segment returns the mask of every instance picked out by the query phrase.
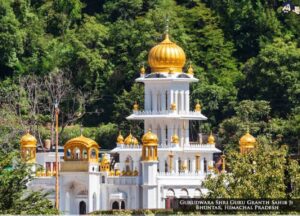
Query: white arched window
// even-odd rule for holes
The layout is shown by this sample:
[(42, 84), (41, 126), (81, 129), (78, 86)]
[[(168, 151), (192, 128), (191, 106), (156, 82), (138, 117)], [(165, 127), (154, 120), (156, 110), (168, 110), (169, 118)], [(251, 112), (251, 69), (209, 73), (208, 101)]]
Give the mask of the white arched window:
[(168, 189), (166, 196), (167, 197), (175, 197), (175, 193), (173, 189)]
[(189, 196), (188, 193), (187, 189), (183, 188), (184, 189), (181, 189), (180, 193), (180, 197), (185, 198), (187, 198)]

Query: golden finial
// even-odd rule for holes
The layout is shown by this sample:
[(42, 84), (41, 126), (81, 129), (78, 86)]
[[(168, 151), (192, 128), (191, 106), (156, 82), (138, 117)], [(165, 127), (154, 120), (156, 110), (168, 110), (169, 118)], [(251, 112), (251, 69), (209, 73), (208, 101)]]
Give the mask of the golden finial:
[(179, 143), (179, 138), (177, 134), (175, 133), (172, 137), (172, 143), (177, 144)]
[(209, 137), (208, 138), (208, 144), (215, 144), (215, 139), (213, 135), (212, 136), (212, 132), (211, 132)]
[(133, 105), (133, 109), (134, 111), (138, 111), (139, 110), (139, 106), (135, 100), (135, 104)]
[(220, 172), (224, 173), (226, 171), (225, 168), (225, 161), (226, 155), (225, 157), (224, 151), (222, 155), (221, 154), (222, 164), (222, 171)]
[(117, 138), (117, 144), (123, 144), (124, 142), (124, 138), (121, 133), (121, 131), (119, 131), (119, 134)]
[(176, 109), (176, 104), (174, 103), (172, 103), (170, 109), (173, 111), (177, 110)]
[(193, 111), (197, 112), (201, 112), (201, 106), (199, 102), (199, 100), (197, 100), (197, 102), (195, 106), (195, 110)]
[(146, 72), (144, 65), (144, 63), (140, 69), (140, 74), (145, 74), (145, 70)]
[(188, 70), (188, 74), (191, 75), (195, 74), (194, 73), (194, 71), (192, 67), (191, 62), (190, 62)]

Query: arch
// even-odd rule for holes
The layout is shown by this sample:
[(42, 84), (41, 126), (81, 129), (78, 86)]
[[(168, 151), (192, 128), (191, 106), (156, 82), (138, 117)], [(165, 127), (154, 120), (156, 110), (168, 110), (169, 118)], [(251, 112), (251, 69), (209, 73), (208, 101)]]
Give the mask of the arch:
[(90, 152), (90, 158), (92, 159), (96, 159), (97, 158), (97, 154), (95, 149), (93, 147)]
[(175, 197), (175, 193), (173, 189), (169, 188), (166, 195), (165, 203), (165, 207), (166, 209), (170, 209), (173, 208), (174, 204), (173, 203)]
[(119, 203), (116, 201), (115, 200), (112, 204), (112, 209), (119, 209)]
[(184, 189), (181, 189), (180, 193), (180, 197), (183, 198), (188, 198), (189, 194), (187, 189), (183, 188)]
[(81, 215), (86, 214), (86, 203), (83, 201), (82, 200), (79, 204), (79, 214)]
[(175, 197), (175, 193), (173, 189), (169, 188), (167, 192), (166, 197)]
[(198, 188), (196, 188), (194, 192), (194, 198), (200, 198), (202, 194), (200, 189)]
[(88, 158), (87, 151), (85, 148), (82, 152), (82, 155), (83, 159), (87, 159)]
[(71, 159), (71, 149), (67, 149), (66, 153), (66, 157), (67, 159)]
[(125, 209), (125, 202), (123, 201), (121, 201), (121, 209)]
[(97, 203), (97, 199), (95, 191), (93, 194), (93, 211), (96, 211), (97, 209), (97, 205), (96, 207)]
[(74, 149), (74, 158), (77, 160), (81, 159), (81, 152), (79, 148), (77, 147), (75, 148)]
[(125, 167), (126, 169), (124, 170), (128, 171), (132, 171), (133, 169), (133, 160), (131, 156), (129, 155), (128, 155), (125, 161)]

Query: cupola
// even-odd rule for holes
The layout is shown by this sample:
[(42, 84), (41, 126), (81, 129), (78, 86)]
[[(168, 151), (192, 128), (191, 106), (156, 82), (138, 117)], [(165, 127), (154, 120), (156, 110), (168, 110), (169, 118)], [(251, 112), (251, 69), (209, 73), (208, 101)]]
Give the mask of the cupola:
[(168, 34), (165, 34), (165, 36), (164, 40), (152, 48), (149, 53), (148, 58), (148, 63), (151, 68), (151, 72), (164, 72), (168, 73), (171, 69), (173, 73), (181, 73), (185, 64), (186, 58), (185, 53), (182, 48), (175, 43), (170, 40)]
[(37, 139), (32, 135), (28, 132), (26, 134), (22, 136), (20, 141), (21, 147), (21, 156), (23, 160), (27, 163), (35, 163), (36, 161), (36, 155)]
[(256, 140), (255, 137), (252, 136), (249, 132), (249, 130), (247, 130), (246, 134), (241, 137), (239, 141), (240, 148), (240, 152), (243, 153), (249, 152), (250, 151), (254, 149), (256, 144)]
[(95, 141), (82, 135), (81, 136), (68, 140), (64, 146), (64, 160), (67, 161), (81, 161), (98, 162), (98, 158), (99, 146)]

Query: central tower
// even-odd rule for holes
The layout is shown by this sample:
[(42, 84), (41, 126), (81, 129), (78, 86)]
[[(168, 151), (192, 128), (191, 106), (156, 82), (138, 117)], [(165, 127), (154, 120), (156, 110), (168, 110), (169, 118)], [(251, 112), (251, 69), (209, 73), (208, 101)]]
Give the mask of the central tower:
[(131, 115), (126, 119), (137, 120), (144, 120), (145, 134), (149, 128), (158, 136), (159, 144), (161, 147), (188, 146), (190, 145), (189, 136), (189, 120), (206, 120), (207, 118), (201, 114), (201, 110), (190, 111), (190, 90), (189, 92), (190, 83), (199, 81), (193, 75), (193, 69), (190, 67), (187, 74), (183, 70), (186, 60), (185, 54), (182, 48), (175, 43), (171, 41), (168, 34), (165, 34), (163, 41), (156, 45), (150, 50), (148, 58), (148, 63), (151, 68), (151, 73), (146, 75), (144, 74), (145, 69), (141, 68), (141, 76), (135, 80), (138, 82), (143, 82), (145, 85), (144, 99), (145, 97), (144, 111), (134, 110), (132, 115)]

